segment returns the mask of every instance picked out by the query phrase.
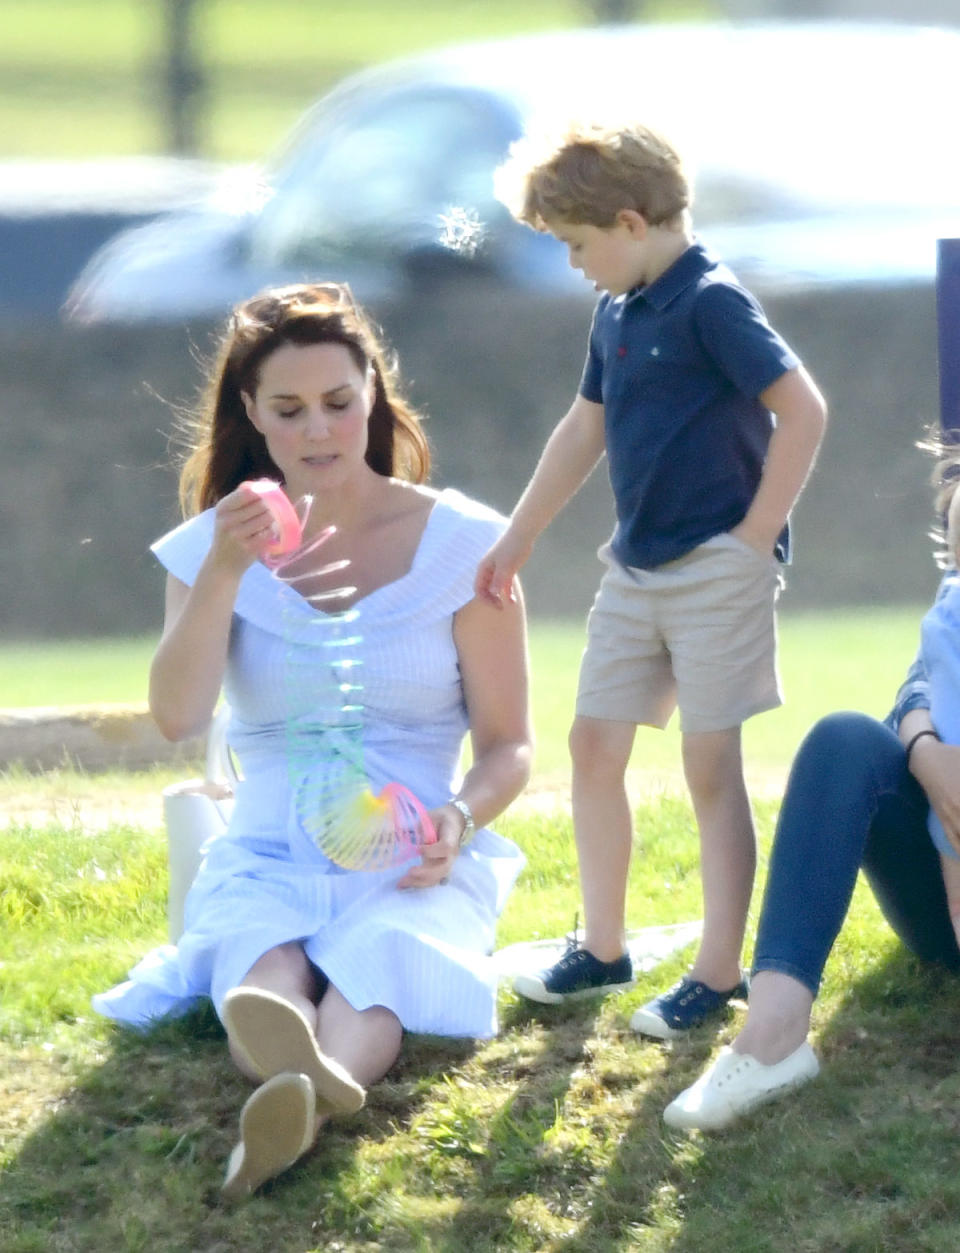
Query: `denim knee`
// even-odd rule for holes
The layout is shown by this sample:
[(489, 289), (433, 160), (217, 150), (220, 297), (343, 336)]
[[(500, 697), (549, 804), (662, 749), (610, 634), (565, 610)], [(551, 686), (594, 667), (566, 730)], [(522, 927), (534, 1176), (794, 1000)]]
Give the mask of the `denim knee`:
[(839, 711), (824, 716), (811, 729), (803, 742), (802, 748), (809, 746), (811, 750), (831, 755), (836, 754), (839, 761), (848, 761), (851, 755), (861, 756), (867, 749), (871, 754), (879, 740), (896, 739), (895, 734), (883, 723), (871, 716), (857, 711)]
[(896, 734), (885, 724), (866, 714), (853, 711), (842, 711), (826, 715), (811, 728), (799, 749), (791, 774), (791, 785), (795, 786), (808, 770), (818, 781), (818, 790), (821, 794), (835, 787), (845, 796), (856, 794), (866, 785), (869, 793), (874, 795), (896, 785), (901, 772), (905, 768), (904, 751)]

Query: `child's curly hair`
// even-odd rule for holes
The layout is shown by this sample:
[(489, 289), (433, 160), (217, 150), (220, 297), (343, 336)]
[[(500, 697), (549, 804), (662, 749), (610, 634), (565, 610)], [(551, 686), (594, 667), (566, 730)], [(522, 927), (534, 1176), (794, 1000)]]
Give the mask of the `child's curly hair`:
[(650, 225), (665, 225), (678, 219), (692, 203), (691, 183), (679, 155), (665, 136), (636, 122), (615, 126), (577, 121), (558, 134), (531, 135), (514, 143), (507, 160), (495, 173), (496, 193), (517, 219), (543, 232), (556, 221), (605, 227), (613, 226), (620, 211), (630, 209), (640, 213)]

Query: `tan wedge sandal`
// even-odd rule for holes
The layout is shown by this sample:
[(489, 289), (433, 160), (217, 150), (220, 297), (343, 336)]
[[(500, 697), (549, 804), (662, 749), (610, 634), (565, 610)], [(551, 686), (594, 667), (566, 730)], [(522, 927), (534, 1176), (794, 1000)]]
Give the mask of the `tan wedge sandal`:
[(265, 1182), (289, 1168), (312, 1147), (317, 1137), (318, 1120), (314, 1087), (308, 1075), (296, 1073), (281, 1073), (270, 1078), (248, 1098), (240, 1114), (240, 1140), (231, 1153), (220, 1193), (225, 1200), (234, 1201), (247, 1197)]
[(308, 1020), (295, 1005), (274, 993), (254, 987), (240, 986), (227, 993), (222, 1008), (222, 1017), (232, 1042), (249, 1067), (265, 1080), (284, 1071), (309, 1075), (316, 1093), (318, 1114), (348, 1114), (358, 1111), (365, 1102), (365, 1091), (338, 1062), (322, 1054)]

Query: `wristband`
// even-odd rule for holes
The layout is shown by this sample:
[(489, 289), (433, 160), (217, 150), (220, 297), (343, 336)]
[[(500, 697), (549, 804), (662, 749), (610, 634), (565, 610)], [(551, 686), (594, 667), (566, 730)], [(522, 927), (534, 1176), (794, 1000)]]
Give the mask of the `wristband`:
[(933, 729), (923, 729), (913, 735), (907, 744), (905, 749), (907, 766), (909, 766), (910, 758), (913, 750), (916, 744), (921, 738), (929, 736), (934, 738), (939, 742), (940, 738), (937, 732)]

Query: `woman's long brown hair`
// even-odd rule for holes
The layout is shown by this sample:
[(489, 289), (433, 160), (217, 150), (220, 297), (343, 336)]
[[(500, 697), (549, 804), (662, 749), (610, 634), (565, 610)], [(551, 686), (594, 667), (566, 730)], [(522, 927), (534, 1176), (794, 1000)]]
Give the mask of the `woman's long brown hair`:
[(342, 344), (363, 372), (373, 371), (376, 391), (368, 423), (367, 462), (376, 473), (422, 484), (428, 477), (431, 457), (418, 414), (401, 394), (395, 360), (389, 358), (371, 321), (354, 302), (346, 285), (320, 282), (270, 290), (238, 306), (229, 319), (197, 414), (190, 422), (187, 455), (180, 474), (179, 495), (183, 515), (190, 516), (212, 506), (248, 478), (283, 478), (267, 452), (266, 443), (247, 416), (242, 394), (255, 395), (263, 362), (281, 345)]

